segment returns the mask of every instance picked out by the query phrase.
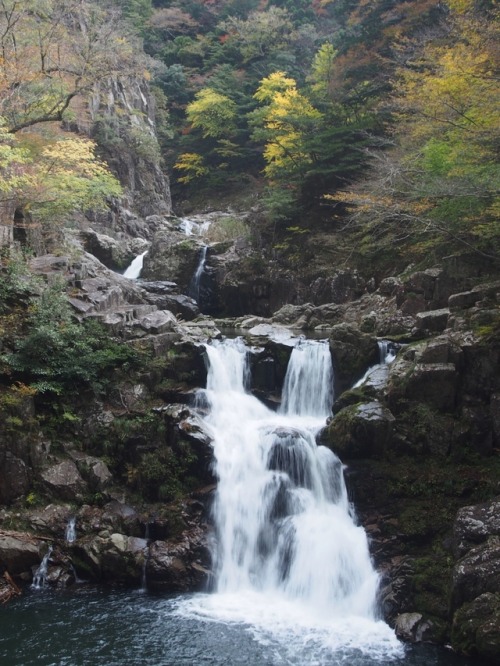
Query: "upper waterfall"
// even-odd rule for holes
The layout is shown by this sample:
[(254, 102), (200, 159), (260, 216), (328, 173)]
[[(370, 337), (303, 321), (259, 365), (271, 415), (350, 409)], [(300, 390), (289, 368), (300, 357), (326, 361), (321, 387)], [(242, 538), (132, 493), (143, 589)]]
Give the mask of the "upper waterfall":
[(147, 253), (147, 250), (142, 253), (134, 258), (123, 274), (123, 277), (130, 279), (135, 279), (139, 278), (142, 271), (143, 266), (144, 258)]

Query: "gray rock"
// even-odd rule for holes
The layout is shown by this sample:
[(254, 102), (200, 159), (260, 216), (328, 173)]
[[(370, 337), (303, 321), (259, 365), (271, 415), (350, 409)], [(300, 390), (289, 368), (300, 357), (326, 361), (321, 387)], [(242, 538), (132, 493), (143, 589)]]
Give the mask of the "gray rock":
[(138, 326), (148, 333), (158, 335), (163, 333), (176, 331), (177, 326), (177, 321), (174, 315), (169, 311), (164, 310), (151, 313), (139, 318), (138, 321)]
[(395, 630), (397, 637), (405, 641), (415, 643), (425, 641), (426, 634), (430, 633), (432, 630), (432, 623), (428, 620), (427, 620), (419, 613), (413, 612), (415, 613), (403, 613), (397, 616), (395, 622)]
[(390, 297), (395, 295), (402, 290), (402, 282), (399, 278), (395, 277), (388, 277), (380, 281), (379, 288), (380, 293), (386, 296)]
[(432, 332), (442, 332), (447, 326), (448, 320), (450, 313), (449, 308), (442, 308), (442, 309), (423, 312), (418, 312), (416, 315), (416, 328), (419, 330), (424, 330)]
[(500, 536), (500, 500), (495, 500), (481, 504), (463, 507), (458, 511), (453, 528), (454, 553), (456, 557), (461, 557), (473, 547), (485, 542), (491, 536)]
[(327, 445), (343, 460), (349, 460), (363, 458), (379, 457), (383, 455), (389, 443), (395, 418), (391, 412), (377, 401), (351, 405), (341, 410), (321, 433), (319, 437), (320, 443)]
[(469, 550), (467, 554), (456, 563), (453, 572), (451, 602), (453, 608), (457, 609), (465, 603), (472, 601), (484, 593), (500, 594), (500, 536), (491, 536), (485, 543)]
[(474, 290), (451, 295), (448, 300), (448, 306), (450, 310), (467, 309), (473, 306), (480, 300), (483, 298), (483, 294), (482, 290)]
[(22, 573), (30, 570), (32, 566), (39, 564), (41, 560), (39, 553), (39, 547), (36, 541), (24, 533), (14, 533), (7, 534), (0, 534), (0, 560), (5, 566), (10, 574), (14, 575)]
[(107, 466), (101, 459), (87, 455), (81, 452), (71, 451), (69, 454), (75, 462), (80, 473), (93, 491), (102, 491), (112, 482), (112, 475)]
[(453, 363), (415, 363), (403, 358), (395, 360), (389, 371), (388, 398), (390, 406), (395, 406), (402, 400), (408, 400), (425, 403), (436, 409), (447, 410), (453, 410), (455, 406), (458, 374)]
[(74, 501), (81, 498), (86, 491), (87, 487), (74, 462), (69, 460), (65, 460), (42, 471), (40, 475), (42, 480), (50, 492), (61, 499), (65, 500)]

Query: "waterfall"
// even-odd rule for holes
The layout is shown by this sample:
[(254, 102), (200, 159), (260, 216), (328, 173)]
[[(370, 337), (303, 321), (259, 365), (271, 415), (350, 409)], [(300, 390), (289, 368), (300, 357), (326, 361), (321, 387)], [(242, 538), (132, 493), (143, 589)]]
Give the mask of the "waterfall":
[(135, 279), (139, 278), (142, 271), (144, 258), (148, 251), (146, 251), (141, 254), (135, 257), (123, 274), (123, 277), (130, 279)]
[(44, 556), (37, 570), (34, 575), (32, 585), (31, 584), (32, 589), (40, 590), (46, 587), (47, 583), (47, 577), (49, 560), (52, 553), (53, 547), (49, 545), (47, 552)]
[(73, 543), (76, 539), (76, 517), (71, 517), (68, 522), (65, 532), (65, 540), (69, 543)]
[(363, 385), (368, 379), (372, 385), (381, 388), (387, 381), (389, 374), (389, 365), (396, 359), (396, 351), (397, 345), (391, 341), (385, 340), (381, 340), (377, 342), (379, 350), (379, 363), (369, 367), (365, 373), (351, 388), (357, 388)]
[(283, 391), (281, 413), (289, 415), (313, 416), (324, 419), (330, 414), (333, 401), (333, 371), (330, 354), (329, 345), (305, 340), (293, 348), (287, 371)]
[(387, 365), (391, 363), (396, 357), (396, 349), (397, 345), (390, 341), (386, 340), (378, 340), (379, 354), (379, 365)]
[(200, 253), (198, 265), (194, 275), (192, 279), (191, 284), (189, 290), (189, 294), (199, 305), (200, 293), (200, 287), (201, 277), (203, 273), (205, 268), (206, 258), (208, 247), (206, 245), (201, 248)]
[(212, 343), (206, 346), (209, 366), (204, 402), (210, 409), (206, 422), (213, 438), (218, 484), (213, 510), (217, 545), (214, 555), (215, 593), (194, 602), (195, 612), (228, 621), (240, 621), (259, 628), (267, 634), (282, 631), (302, 641), (319, 640), (323, 645), (375, 650), (374, 645), (390, 645), (389, 650), (399, 650), (399, 645), (388, 627), (376, 617), (376, 595), (379, 577), (372, 567), (365, 531), (354, 522), (344, 482), (342, 463), (329, 449), (316, 445), (315, 435), (324, 423), (331, 410), (333, 375), (328, 344), (324, 342), (302, 342), (293, 351), (284, 385), (283, 406), (280, 413), (274, 413), (246, 391), (248, 369), (245, 346), (240, 339)]
[(187, 217), (181, 219), (179, 227), (180, 229), (185, 235), (190, 236), (194, 235), (198, 236), (202, 236), (209, 228), (211, 226), (212, 220), (203, 215), (200, 215), (189, 218)]

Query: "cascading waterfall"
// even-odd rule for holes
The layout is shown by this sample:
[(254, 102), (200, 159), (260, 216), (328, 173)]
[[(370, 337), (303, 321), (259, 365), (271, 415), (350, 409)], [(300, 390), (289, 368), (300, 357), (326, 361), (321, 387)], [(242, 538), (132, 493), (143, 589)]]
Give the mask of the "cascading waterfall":
[(142, 271), (143, 266), (144, 258), (147, 253), (147, 250), (141, 254), (135, 257), (123, 274), (123, 277), (133, 280), (139, 278)]
[(194, 275), (192, 279), (191, 284), (189, 290), (189, 294), (198, 304), (200, 297), (200, 288), (201, 278), (205, 268), (206, 258), (208, 247), (206, 245), (201, 248), (200, 253), (198, 265)]
[(50, 545), (40, 564), (37, 570), (34, 575), (32, 585), (31, 584), (32, 589), (39, 590), (45, 588), (47, 585), (47, 578), (49, 561), (52, 553), (53, 547)]
[(374, 385), (381, 387), (386, 383), (389, 375), (389, 370), (388, 366), (396, 359), (396, 346), (393, 342), (386, 340), (379, 340), (377, 344), (379, 349), (379, 363), (369, 367), (363, 376), (354, 384), (352, 388), (357, 388), (363, 385), (368, 379)]
[(65, 531), (65, 540), (69, 543), (73, 543), (76, 539), (76, 517), (71, 517), (68, 521)]
[(365, 531), (354, 523), (344, 482), (341, 462), (329, 449), (316, 445), (315, 436), (330, 412), (332, 401), (333, 372), (327, 342), (303, 341), (293, 351), (286, 376), (280, 413), (272, 412), (245, 390), (248, 376), (245, 347), (241, 339), (213, 343), (206, 346), (209, 363), (207, 387), (202, 400), (211, 407), (206, 422), (213, 437), (218, 485), (214, 508), (217, 542), (215, 557), (216, 593), (194, 603), (194, 612), (220, 620), (245, 622), (275, 636), (280, 633), (290, 645), (298, 640), (303, 646), (311, 640), (321, 645), (320, 649), (337, 650), (347, 647), (371, 651), (398, 652), (399, 645), (389, 628), (376, 618), (376, 596), (378, 577), (371, 564)]

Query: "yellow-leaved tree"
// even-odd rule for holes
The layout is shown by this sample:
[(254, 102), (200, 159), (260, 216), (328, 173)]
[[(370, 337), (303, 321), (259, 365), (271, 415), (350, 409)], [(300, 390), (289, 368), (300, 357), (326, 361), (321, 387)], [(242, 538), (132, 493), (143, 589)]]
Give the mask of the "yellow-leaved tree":
[(498, 61), (498, 13), (495, 9), (481, 10), (470, 0), (448, 0), (451, 11), (446, 37), (425, 43), (419, 54), (398, 71), (391, 103), (396, 112), (392, 148), (375, 156), (375, 169), (369, 182), (334, 198), (354, 206), (353, 217), (365, 224), (367, 242), (385, 229), (392, 241), (401, 239), (413, 258), (428, 256), (429, 251), (449, 253), (452, 248), (464, 248), (498, 260), (500, 256), (500, 167), (498, 161), (500, 86), (497, 73)]
[(3, 223), (8, 224), (13, 208), (32, 214), (38, 221), (57, 220), (72, 210), (98, 209), (104, 206), (108, 197), (117, 196), (121, 191), (118, 181), (96, 154), (96, 143), (63, 129), (61, 122), (68, 123), (86, 107), (78, 102), (91, 92), (96, 85), (111, 78), (143, 72), (143, 64), (134, 52), (134, 41), (121, 21), (119, 8), (108, 3), (102, 4), (88, 0), (1, 0), (0, 10), (0, 210)]
[(254, 138), (265, 142), (264, 157), (266, 161), (265, 174), (272, 179), (290, 179), (299, 176), (314, 160), (314, 154), (307, 148), (307, 140), (314, 133), (322, 118), (322, 114), (314, 108), (307, 98), (298, 91), (295, 80), (286, 76), (284, 72), (275, 72), (262, 80), (254, 97), (265, 105), (253, 113)]

